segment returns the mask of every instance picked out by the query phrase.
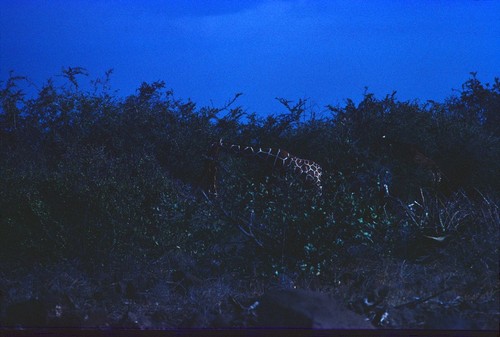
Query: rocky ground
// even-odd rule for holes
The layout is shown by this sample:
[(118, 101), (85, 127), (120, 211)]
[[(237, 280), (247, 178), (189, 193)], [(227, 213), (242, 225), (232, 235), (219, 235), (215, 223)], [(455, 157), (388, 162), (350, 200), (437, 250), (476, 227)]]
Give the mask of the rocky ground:
[(319, 278), (304, 278), (291, 274), (269, 279), (220, 270), (209, 265), (199, 265), (192, 259), (181, 254), (168, 254), (154, 261), (119, 260), (89, 266), (76, 261), (63, 261), (49, 265), (36, 263), (28, 267), (19, 261), (2, 264), (0, 274), (0, 326), (5, 327), (74, 327), (107, 328), (120, 327), (146, 329), (282, 326), (296, 326), (318, 328), (373, 328), (498, 330), (499, 318), (498, 283), (475, 274), (473, 269), (468, 275), (458, 272), (438, 259), (425, 264), (398, 259), (382, 259), (361, 257), (355, 252), (332, 272)]

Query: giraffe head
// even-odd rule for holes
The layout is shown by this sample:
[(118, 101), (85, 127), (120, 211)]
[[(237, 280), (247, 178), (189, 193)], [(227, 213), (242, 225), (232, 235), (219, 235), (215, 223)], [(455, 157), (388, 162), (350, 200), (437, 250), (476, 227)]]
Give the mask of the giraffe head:
[(382, 140), (388, 147), (390, 151), (395, 157), (399, 159), (413, 164), (425, 171), (429, 173), (432, 182), (436, 185), (440, 184), (443, 179), (443, 174), (439, 166), (436, 162), (426, 155), (423, 152), (417, 144), (401, 142), (384, 135), (382, 138)]

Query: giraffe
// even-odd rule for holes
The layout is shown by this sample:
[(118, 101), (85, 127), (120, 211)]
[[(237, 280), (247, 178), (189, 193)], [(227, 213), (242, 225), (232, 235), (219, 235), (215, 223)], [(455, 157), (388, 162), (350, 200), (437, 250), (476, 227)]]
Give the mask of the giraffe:
[(408, 162), (411, 162), (415, 164), (425, 170), (431, 175), (433, 184), (438, 185), (442, 182), (443, 178), (443, 174), (440, 168), (435, 161), (423, 154), (421, 150), (414, 144), (400, 142), (390, 139), (384, 135), (382, 138), (384, 143), (388, 144), (391, 149), (395, 155)]
[(272, 165), (273, 169), (283, 172), (289, 172), (301, 179), (306, 186), (314, 186), (319, 195), (321, 195), (322, 189), (321, 179), (322, 173), (322, 169), (320, 165), (311, 160), (299, 158), (282, 149), (266, 148), (239, 145), (235, 144), (227, 144), (221, 139), (211, 145), (211, 155), (208, 159), (206, 169), (209, 180), (208, 192), (217, 196), (217, 164), (218, 156), (221, 150), (227, 153), (250, 158), (258, 160)]

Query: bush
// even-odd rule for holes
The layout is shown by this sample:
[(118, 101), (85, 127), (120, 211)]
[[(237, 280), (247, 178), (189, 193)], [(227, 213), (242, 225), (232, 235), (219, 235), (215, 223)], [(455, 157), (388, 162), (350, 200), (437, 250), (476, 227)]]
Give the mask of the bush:
[[(59, 87), (49, 80), (34, 98), (27, 99), (20, 87), (25, 78), (11, 75), (0, 91), (0, 242), (2, 258), (23, 257), (42, 259), (77, 258), (90, 264), (106, 257), (129, 254), (154, 259), (167, 251), (180, 250), (202, 261), (228, 259), (223, 268), (267, 276), (290, 272), (318, 277), (331, 270), (349, 246), (370, 247), (385, 256), (400, 256), (410, 242), (433, 244), (443, 237), (463, 235), (469, 218), (484, 206), (473, 206), (481, 192), (496, 200), (500, 181), (494, 178), (500, 170), (500, 142), (497, 119), (500, 94), (498, 78), (493, 86), (483, 85), (474, 76), (464, 84), (461, 95), (451, 97), (443, 103), (410, 101), (400, 102), (394, 93), (381, 99), (368, 92), (358, 105), (349, 99), (344, 106), (330, 107), (330, 115), (318, 117), (312, 112), (307, 119), (304, 99), (295, 103), (281, 99), (284, 109), (282, 114), (264, 117), (246, 113), (234, 103), (240, 94), (220, 108), (197, 107), (194, 102), (176, 99), (164, 82), (142, 83), (135, 94), (125, 98), (113, 97), (109, 85), (110, 70), (103, 79), (95, 80), (93, 92), (82, 92), (77, 80), (87, 74), (83, 68), (68, 68), (62, 71), (68, 83)], [(219, 157), (220, 195), (216, 198), (203, 196), (204, 166), (210, 159), (210, 144), (220, 138), (242, 144), (281, 147), (302, 158), (314, 160), (323, 167), (323, 196), (305, 188), (294, 176), (271, 173), (268, 167), (226, 155)], [(436, 164), (445, 178), (437, 185), (431, 179), (429, 168), (416, 162), (406, 149), (414, 149)], [(228, 254), (221, 247), (237, 240), (235, 254)], [(396, 143), (404, 151), (394, 151)], [(381, 140), (390, 138), (390, 145)]]

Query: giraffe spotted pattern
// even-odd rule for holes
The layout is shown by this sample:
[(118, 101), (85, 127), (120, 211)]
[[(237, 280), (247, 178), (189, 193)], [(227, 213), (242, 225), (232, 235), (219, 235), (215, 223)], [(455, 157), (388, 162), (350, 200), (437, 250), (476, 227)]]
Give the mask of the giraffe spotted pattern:
[[(218, 156), (218, 154), (221, 149), (231, 154), (253, 158), (271, 164), (273, 168), (281, 171), (288, 172), (298, 177), (308, 186), (314, 186), (320, 194), (322, 190), (321, 178), (322, 174), (322, 168), (318, 164), (311, 160), (299, 158), (282, 149), (264, 148), (248, 146), (244, 146), (233, 144), (226, 144), (221, 140), (211, 145), (214, 159)], [(212, 184), (208, 190), (216, 194), (216, 167), (214, 163), (209, 173), (212, 177)]]

